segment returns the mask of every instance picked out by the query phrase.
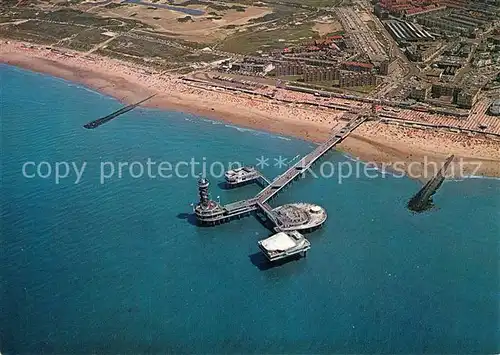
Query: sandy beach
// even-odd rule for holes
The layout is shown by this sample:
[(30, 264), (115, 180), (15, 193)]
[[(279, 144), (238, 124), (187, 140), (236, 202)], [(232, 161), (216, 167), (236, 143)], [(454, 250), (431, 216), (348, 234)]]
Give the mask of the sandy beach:
[[(138, 101), (151, 94), (158, 94), (147, 106), (196, 114), (237, 125), (300, 138), (316, 142), (320, 142), (327, 138), (331, 129), (339, 124), (343, 124), (339, 119), (343, 112), (291, 104), (286, 104), (245, 94), (239, 94), (190, 86), (177, 76), (158, 72), (152, 69), (112, 59), (63, 50), (54, 51), (41, 46), (11, 41), (0, 40), (0, 62), (59, 77), (82, 84), (126, 103)], [(500, 141), (481, 137), (471, 137), (459, 134), (394, 126), (376, 122), (370, 122), (364, 124), (341, 144), (340, 149), (364, 161), (391, 166), (398, 162), (413, 177), (425, 180), (433, 172), (434, 164), (429, 168), (424, 162), (441, 162), (451, 154), (455, 154), (457, 168), (453, 169), (456, 175), (462, 171), (466, 174), (500, 176)]]

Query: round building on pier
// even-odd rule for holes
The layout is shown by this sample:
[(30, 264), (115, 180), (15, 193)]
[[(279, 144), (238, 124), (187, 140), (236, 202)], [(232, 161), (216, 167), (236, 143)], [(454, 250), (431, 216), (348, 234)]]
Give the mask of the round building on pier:
[(321, 226), (327, 220), (327, 214), (325, 209), (318, 205), (307, 203), (293, 203), (280, 206), (273, 209), (273, 212), (280, 223), (279, 228), (284, 231), (290, 231), (294, 230), (307, 231), (313, 230)]

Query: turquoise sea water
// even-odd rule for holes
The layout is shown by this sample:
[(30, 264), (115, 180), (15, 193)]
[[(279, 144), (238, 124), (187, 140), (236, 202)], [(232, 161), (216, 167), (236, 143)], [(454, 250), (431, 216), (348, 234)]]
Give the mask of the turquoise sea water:
[[(81, 125), (120, 108), (119, 102), (69, 82), (0, 64), (1, 130), (0, 347), (1, 354), (22, 353), (437, 353), (499, 353), (499, 284), (500, 180), (476, 179), (445, 183), (436, 196), (437, 210), (415, 216), (404, 207), (408, 199), (419, 187), (418, 182), (389, 175), (377, 178), (350, 178), (338, 184), (336, 179), (304, 179), (286, 190), (272, 205), (295, 201), (307, 201), (325, 206), (330, 217), (323, 229), (307, 235), (313, 246), (306, 258), (269, 268), (262, 260), (256, 242), (270, 234), (253, 216), (213, 228), (200, 228), (192, 224), (190, 204), (197, 201), (196, 178), (132, 178), (127, 171), (100, 184), (100, 163), (163, 161), (174, 163), (181, 161), (257, 163), (256, 156), (292, 158), (309, 152), (314, 145), (301, 141), (238, 128), (186, 114), (146, 109), (134, 110), (94, 130), (84, 130)], [(56, 185), (54, 178), (23, 178), (22, 167), (26, 161), (42, 162), (88, 163), (78, 185), (74, 173)], [(224, 203), (250, 196), (259, 189), (255, 185), (229, 191), (217, 186), (222, 179), (211, 179), (211, 193)], [(351, 161), (337, 151), (324, 158), (335, 163)], [(271, 178), (283, 170), (274, 167), (263, 170)]]

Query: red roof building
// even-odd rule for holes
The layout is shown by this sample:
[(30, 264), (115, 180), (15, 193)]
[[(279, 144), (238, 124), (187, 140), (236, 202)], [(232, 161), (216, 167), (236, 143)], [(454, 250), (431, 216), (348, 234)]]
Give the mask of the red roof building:
[(414, 14), (427, 11), (432, 11), (432, 8), (438, 7), (440, 5), (447, 5), (447, 2), (454, 1), (465, 1), (463, 0), (381, 0), (379, 3), (381, 7), (391, 13), (396, 14)]
[(374, 67), (374, 65), (370, 63), (354, 62), (343, 62), (342, 65), (344, 69), (354, 71), (371, 71)]

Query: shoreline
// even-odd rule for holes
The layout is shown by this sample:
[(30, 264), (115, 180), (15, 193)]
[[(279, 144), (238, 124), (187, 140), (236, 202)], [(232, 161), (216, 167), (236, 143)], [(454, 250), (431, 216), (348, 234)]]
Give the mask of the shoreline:
[[(95, 55), (85, 56), (81, 53), (62, 49), (53, 51), (42, 46), (13, 41), (0, 40), (0, 63), (6, 64), (57, 77), (80, 84), (128, 104), (138, 101), (152, 94), (158, 94), (144, 106), (155, 108), (190, 113), (234, 125), (302, 139), (317, 143), (327, 139), (332, 128), (342, 123), (339, 119), (343, 112), (281, 103), (266, 99), (260, 99), (247, 95), (204, 89), (188, 85), (176, 76), (157, 72), (145, 67)], [(338, 146), (340, 151), (365, 162), (388, 166), (398, 162), (410, 177), (425, 181), (432, 173), (424, 161), (442, 163), (447, 156), (455, 154), (455, 165), (460, 164), (465, 174), (500, 177), (500, 142), (485, 138), (471, 137), (461, 134), (394, 126), (377, 122), (366, 122)], [(476, 163), (481, 163), (477, 170)]]

